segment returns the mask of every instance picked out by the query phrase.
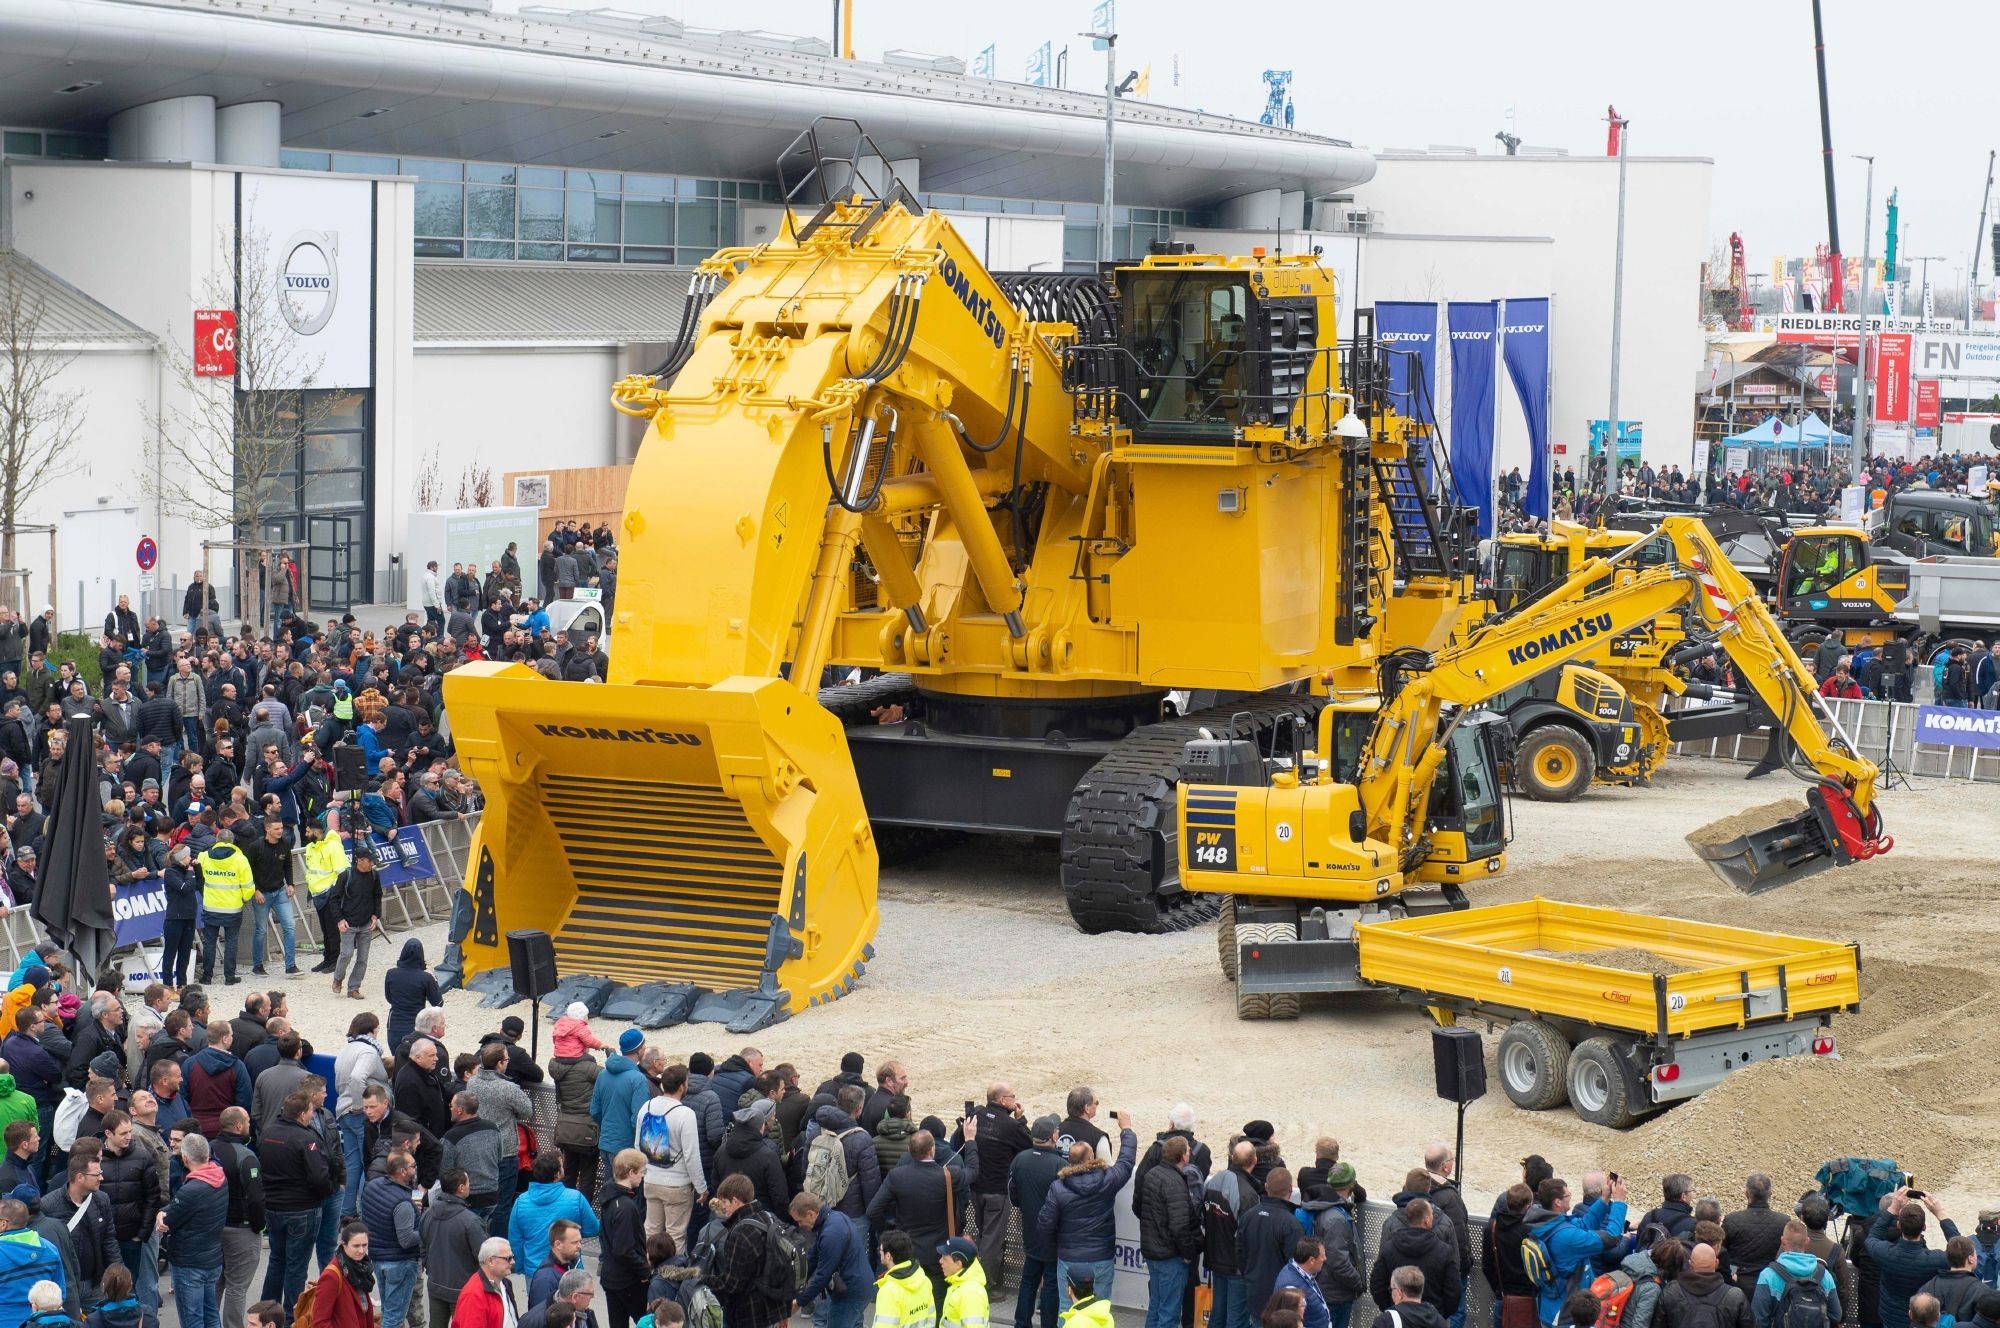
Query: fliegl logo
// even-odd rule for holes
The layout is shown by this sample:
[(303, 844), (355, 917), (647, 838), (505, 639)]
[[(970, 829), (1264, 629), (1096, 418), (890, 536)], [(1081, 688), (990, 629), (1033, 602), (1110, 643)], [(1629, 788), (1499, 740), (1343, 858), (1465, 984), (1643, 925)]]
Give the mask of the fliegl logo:
[(1613, 626), (1610, 612), (1581, 616), (1568, 626), (1544, 634), (1509, 650), (1508, 657), (1510, 664), (1522, 664), (1609, 632)]
[(977, 328), (998, 348), (1004, 345), (1004, 329), (991, 301), (973, 288), (967, 272), (959, 267), (954, 258), (947, 253), (942, 257), (937, 271), (939, 279), (951, 290), (959, 302), (972, 317)]
[(698, 747), (702, 745), (701, 737), (691, 733), (666, 731), (648, 728), (608, 728), (604, 727), (537, 723), (534, 728), (543, 735), (606, 742), (641, 743)]

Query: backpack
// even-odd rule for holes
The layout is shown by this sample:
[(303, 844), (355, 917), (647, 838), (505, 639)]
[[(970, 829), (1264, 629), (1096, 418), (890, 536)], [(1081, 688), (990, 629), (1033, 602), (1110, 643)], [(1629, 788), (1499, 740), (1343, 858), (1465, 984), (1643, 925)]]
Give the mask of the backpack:
[(84, 1093), (74, 1088), (64, 1087), (62, 1100), (56, 1109), (52, 1124), (52, 1132), (56, 1147), (65, 1153), (74, 1147), (79, 1126), (88, 1109), (88, 1103)]
[(1722, 1309), (1728, 1293), (1735, 1288), (1733, 1283), (1725, 1281), (1706, 1296), (1687, 1296), (1687, 1312), (1679, 1318), (1677, 1328), (1726, 1328)]
[(294, 1306), (292, 1322), (296, 1324), (307, 1325), (311, 1324), (315, 1305), (318, 1280), (314, 1278), (307, 1281)]
[[(1599, 1313), (1595, 1322), (1596, 1328), (1618, 1328), (1629, 1305), (1631, 1297), (1640, 1282), (1622, 1270), (1614, 1270), (1595, 1279), (1589, 1287), (1590, 1292), (1599, 1302)], [(1646, 1279), (1657, 1284), (1658, 1278)]]
[(827, 1208), (836, 1207), (844, 1197), (853, 1180), (844, 1148), (844, 1138), (861, 1131), (857, 1127), (838, 1133), (822, 1130), (812, 1141), (808, 1148), (803, 1190), (818, 1197)]
[(636, 1145), (647, 1157), (652, 1165), (664, 1168), (674, 1167), (682, 1160), (673, 1150), (669, 1122), (674, 1109), (689, 1109), (683, 1101), (661, 1113), (643, 1112), (639, 1118)]
[(748, 1217), (765, 1235), (763, 1258), (755, 1283), (758, 1294), (771, 1301), (783, 1305), (794, 1301), (798, 1288), (808, 1279), (808, 1264), (804, 1244), (798, 1240), (793, 1230), (769, 1212), (754, 1212)]
[(1203, 1262), (1211, 1273), (1229, 1276), (1239, 1275), (1242, 1271), (1239, 1254), (1237, 1217), (1218, 1196), (1204, 1191), (1201, 1212), (1203, 1239)]
[(1520, 1248), (1522, 1265), (1528, 1279), (1538, 1292), (1552, 1287), (1556, 1282), (1553, 1258), (1548, 1245), (1537, 1235), (1530, 1233), (1523, 1236)]
[(1815, 1177), (1817, 1188), (1828, 1199), (1835, 1213), (1861, 1215), (1872, 1220), (1882, 1200), (1902, 1184), (1904, 1173), (1894, 1160), (1849, 1157), (1831, 1160), (1821, 1166)]
[(1830, 1328), (1830, 1312), (1828, 1295), (1820, 1280), (1826, 1272), (1825, 1264), (1816, 1260), (1813, 1270), (1803, 1277), (1793, 1273), (1780, 1262), (1773, 1262), (1770, 1266), (1780, 1277), (1783, 1287), (1771, 1324), (1771, 1328)]
[[(724, 1316), (719, 1300), (703, 1280), (695, 1279), (683, 1285), (680, 1298), (685, 1318), (685, 1328), (723, 1328)], [(294, 1323), (303, 1322), (295, 1317)]]

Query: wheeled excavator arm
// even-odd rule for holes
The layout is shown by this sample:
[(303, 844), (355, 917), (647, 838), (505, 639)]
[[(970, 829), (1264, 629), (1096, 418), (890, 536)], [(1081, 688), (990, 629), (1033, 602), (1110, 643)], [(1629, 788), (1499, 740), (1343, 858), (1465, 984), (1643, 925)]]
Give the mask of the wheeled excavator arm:
[(1421, 817), (1447, 753), (1449, 735), (1469, 709), (1550, 668), (1591, 653), (1616, 636), (1675, 610), (1705, 626), (1736, 665), (1742, 681), (1764, 701), (1802, 757), (1820, 776), (1805, 816), (1719, 844), (1695, 843), (1698, 852), (1733, 886), (1757, 893), (1829, 864), (1864, 859), (1889, 848), (1875, 803), (1877, 768), (1821, 724), (1831, 724), (1806, 669), (1746, 578), (1731, 565), (1700, 520), (1669, 516), (1650, 539), (1669, 542), (1673, 559), (1623, 579), (1608, 574), (1642, 545), (1608, 559), (1592, 559), (1519, 612), (1485, 625), (1427, 662), (1391, 659), (1386, 666), (1400, 683), (1383, 706), (1362, 756), (1356, 780), (1369, 838), (1396, 846), (1405, 857), (1420, 850)]

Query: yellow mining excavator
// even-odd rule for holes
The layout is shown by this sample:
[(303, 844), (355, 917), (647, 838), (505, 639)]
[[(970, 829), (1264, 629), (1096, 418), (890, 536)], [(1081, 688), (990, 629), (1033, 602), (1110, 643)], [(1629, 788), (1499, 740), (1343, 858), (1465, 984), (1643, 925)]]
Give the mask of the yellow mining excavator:
[[(779, 163), (793, 207), (777, 240), (718, 252), (698, 269), (681, 338), (659, 371), (617, 383), (613, 405), (649, 424), (628, 488), (609, 685), (551, 685), (518, 665), (470, 664), (444, 683), (458, 751), (489, 797), (445, 963), (450, 975), (503, 983), (509, 931), (549, 932), (561, 973), (675, 987), (700, 1017), (748, 1028), (845, 993), (870, 957), (882, 842), (917, 832), (984, 831), (1058, 838), (1070, 911), (1085, 930), (1168, 931), (1212, 919), (1217, 904), (1180, 886), (1173, 795), (1185, 742), (1205, 728), (1281, 754), (1331, 697), (1369, 695), (1385, 648), (1441, 649), (1470, 595), (1474, 540), (1431, 436), (1389, 409), (1387, 348), (1337, 342), (1333, 281), (1312, 256), (1226, 258), (1165, 251), (1097, 275), (989, 274), (953, 227), (893, 180), (870, 186), (881, 157), (852, 123), (821, 121)], [(821, 686), (858, 670), (876, 674), (852, 686)]]
[(1527, 606), (1483, 625), (1435, 656), (1404, 650), (1384, 657), (1382, 703), (1363, 741), (1344, 750), (1335, 712), (1322, 712), (1318, 737), (1303, 760), (1273, 776), (1242, 742), (1219, 734), (1191, 743), (1183, 764), (1192, 773), (1178, 794), (1186, 887), (1229, 894), (1220, 940), (1224, 970), (1237, 984), (1239, 1014), (1250, 1018), (1296, 1015), (1298, 993), (1355, 990), (1368, 985), (1356, 968), (1355, 930), (1382, 920), (1466, 908), (1465, 883), (1504, 871), (1505, 825), (1498, 773), (1506, 744), (1506, 720), (1479, 707), (1507, 689), (1673, 612), (1713, 634), (1745, 683), (1774, 714), (1811, 770), (1805, 810), (1780, 822), (1689, 842), (1721, 879), (1749, 893), (1773, 889), (1829, 866), (1850, 864), (1890, 849), (1875, 799), (1876, 766), (1855, 754), (1817, 696), (1812, 677), (1748, 581), (1728, 563), (1704, 525), (1694, 518), (1668, 517), (1650, 538), (1609, 559), (1591, 559)]

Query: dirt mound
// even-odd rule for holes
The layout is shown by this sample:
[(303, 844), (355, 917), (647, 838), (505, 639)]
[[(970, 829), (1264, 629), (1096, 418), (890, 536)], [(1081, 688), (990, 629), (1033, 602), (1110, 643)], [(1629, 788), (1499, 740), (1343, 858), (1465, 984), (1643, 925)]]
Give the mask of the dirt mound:
[(1808, 810), (1804, 802), (1797, 799), (1784, 799), (1753, 808), (1709, 823), (1691, 832), (1685, 837), (1690, 844), (1700, 847), (1718, 846), (1752, 833), (1770, 828), (1780, 822), (1801, 815)]
[(1646, 950), (1633, 947), (1622, 947), (1583, 952), (1535, 951), (1528, 952), (1538, 956), (1570, 962), (1600, 966), (1624, 971), (1666, 976), (1696, 971), (1692, 966), (1682, 964)]

